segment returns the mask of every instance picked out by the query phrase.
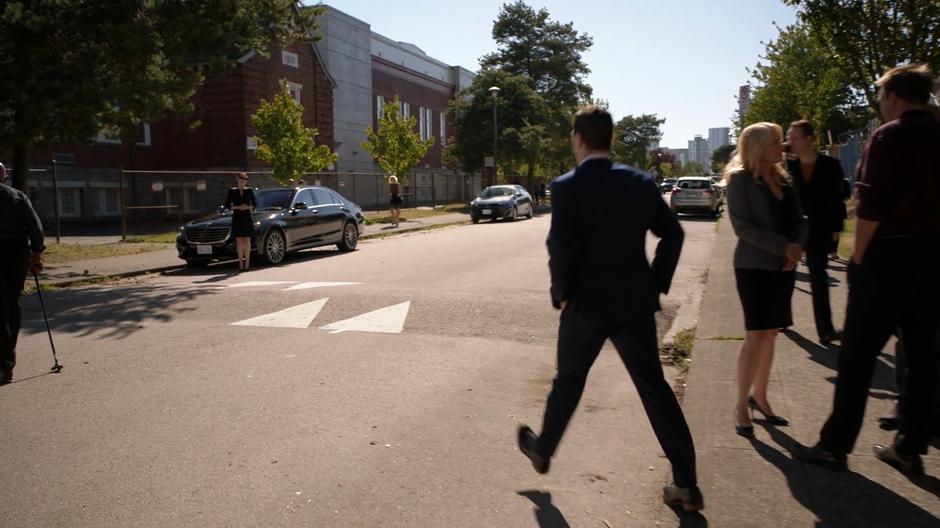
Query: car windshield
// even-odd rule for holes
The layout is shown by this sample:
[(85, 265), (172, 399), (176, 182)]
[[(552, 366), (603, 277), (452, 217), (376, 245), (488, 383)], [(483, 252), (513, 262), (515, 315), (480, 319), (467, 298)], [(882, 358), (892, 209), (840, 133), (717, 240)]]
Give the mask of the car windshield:
[(285, 208), (289, 207), (291, 198), (293, 193), (293, 189), (270, 189), (266, 190), (261, 190), (256, 193), (257, 209), (276, 208)]
[(711, 186), (711, 182), (704, 180), (683, 180), (678, 182), (678, 187), (682, 189), (709, 189)]
[(505, 196), (509, 196), (513, 195), (513, 191), (511, 188), (503, 187), (489, 187), (483, 191), (480, 195), (481, 198), (488, 198)]

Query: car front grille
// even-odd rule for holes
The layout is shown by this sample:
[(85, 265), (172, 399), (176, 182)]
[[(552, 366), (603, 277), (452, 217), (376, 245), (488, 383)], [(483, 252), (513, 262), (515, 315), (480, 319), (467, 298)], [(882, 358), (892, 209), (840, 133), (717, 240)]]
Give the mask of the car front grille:
[(230, 227), (190, 227), (185, 230), (186, 236), (186, 240), (191, 243), (202, 244), (213, 244), (223, 242), (228, 238)]

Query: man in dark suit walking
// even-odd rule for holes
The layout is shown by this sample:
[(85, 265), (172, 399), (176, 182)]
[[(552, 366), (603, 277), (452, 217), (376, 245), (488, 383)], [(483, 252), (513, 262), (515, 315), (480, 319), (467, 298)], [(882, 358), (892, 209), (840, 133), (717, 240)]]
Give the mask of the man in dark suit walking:
[(816, 329), (820, 342), (825, 345), (842, 339), (842, 332), (835, 329), (832, 320), (829, 290), (829, 277), (827, 273), (828, 255), (836, 245), (843, 227), (844, 212), (843, 191), (844, 172), (838, 159), (817, 152), (814, 145), (814, 134), (812, 124), (805, 120), (791, 122), (787, 135), (788, 146), (796, 157), (787, 161), (787, 168), (795, 183), (803, 209), (809, 219), (809, 235), (805, 248), (807, 266), (809, 270)]
[[(548, 398), (541, 435), (537, 436), (527, 425), (519, 426), (518, 445), (539, 473), (546, 473), (563, 433), (580, 400), (589, 371), (607, 338), (611, 339), (634, 382), (655, 433), (672, 465), (674, 484), (664, 487), (664, 501), (691, 512), (704, 509), (702, 496), (697, 486), (694, 449), (691, 435), (676, 398), (664, 376), (659, 359), (654, 315), (659, 309), (659, 294), (668, 292), (681, 249), (684, 233), (649, 174), (611, 161), (608, 156), (613, 134), (612, 118), (607, 111), (593, 105), (584, 108), (576, 114), (571, 139), (578, 167), (551, 182), (552, 216), (548, 244), (552, 304), (561, 311), (557, 353), (557, 372)], [(648, 230), (661, 238), (652, 265), (647, 261), (645, 247)]]

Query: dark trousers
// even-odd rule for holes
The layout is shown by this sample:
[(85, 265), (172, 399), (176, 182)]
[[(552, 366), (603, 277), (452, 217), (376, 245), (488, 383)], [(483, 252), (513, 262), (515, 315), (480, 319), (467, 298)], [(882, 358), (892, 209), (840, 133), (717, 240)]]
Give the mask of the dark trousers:
[(28, 260), (28, 252), (24, 249), (20, 251), (6, 248), (0, 259), (0, 371), (12, 372), (16, 361), (15, 352), (21, 321), (21, 313), (19, 303), (19, 299), (22, 292), (27, 274)]
[(692, 438), (683, 414), (671, 388), (664, 378), (658, 354), (655, 320), (652, 314), (629, 322), (613, 323), (589, 319), (577, 313), (569, 306), (561, 315), (557, 354), (557, 372), (547, 403), (538, 449), (540, 455), (546, 457), (553, 455), (582, 395), (588, 374), (606, 339), (611, 338), (637, 389), (647, 415), (661, 446), (672, 465), (674, 481), (680, 488), (696, 484), (695, 454)]
[(907, 368), (906, 387), (899, 407), (904, 418), (893, 445), (902, 454), (924, 454), (931, 436), (931, 419), (934, 412), (937, 377), (938, 344), (940, 340), (940, 283), (936, 279), (936, 272), (940, 267), (940, 237), (911, 237), (871, 241), (862, 266), (850, 264), (848, 273), (849, 291), (843, 346), (839, 356), (839, 368), (832, 413), (821, 431), (820, 445), (824, 450), (839, 454), (846, 454), (852, 451), (863, 421), (870, 386), (879, 354), (898, 326), (903, 332)]
[(830, 303), (829, 278), (827, 271), (829, 247), (822, 244), (807, 245), (806, 252), (806, 260), (809, 271), (813, 305), (817, 335), (821, 338), (827, 334), (831, 334), (834, 330)]

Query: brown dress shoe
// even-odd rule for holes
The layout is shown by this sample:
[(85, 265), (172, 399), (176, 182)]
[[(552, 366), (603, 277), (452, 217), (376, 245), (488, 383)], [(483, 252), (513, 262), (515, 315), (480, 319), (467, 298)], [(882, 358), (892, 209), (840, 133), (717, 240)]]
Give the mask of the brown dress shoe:
[(685, 511), (690, 512), (696, 512), (704, 509), (704, 499), (698, 487), (694, 485), (686, 488), (681, 488), (674, 484), (671, 484), (663, 487), (663, 497), (664, 503), (671, 507), (681, 508)]

